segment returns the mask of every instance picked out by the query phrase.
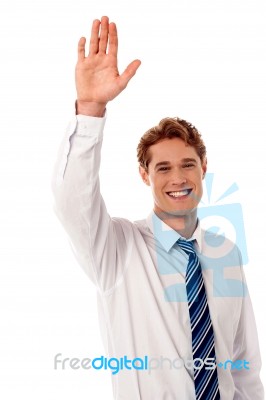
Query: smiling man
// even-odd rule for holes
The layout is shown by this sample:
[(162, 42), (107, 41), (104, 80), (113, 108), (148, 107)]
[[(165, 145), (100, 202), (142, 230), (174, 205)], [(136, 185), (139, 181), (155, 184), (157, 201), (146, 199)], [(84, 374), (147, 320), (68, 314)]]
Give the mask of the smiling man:
[(154, 211), (167, 225), (181, 233), (183, 237), (189, 238), (196, 228), (197, 220), (197, 207), (202, 195), (202, 181), (205, 175), (207, 167), (206, 152), (205, 146), (197, 129), (186, 121), (178, 118), (164, 118), (157, 127), (153, 127), (142, 137), (138, 146), (138, 150), (139, 172), (144, 182), (151, 187), (154, 201)]
[[(117, 67), (117, 55), (118, 43), (116, 26), (104, 17), (93, 22), (88, 57), (85, 53), (85, 38), (81, 38), (78, 45), (78, 61), (76, 67), (76, 87), (77, 91), (76, 114), (67, 131), (56, 166), (53, 184), (56, 212), (69, 236), (78, 261), (97, 288), (100, 321), (107, 355), (113, 359), (122, 362), (118, 373), (112, 376), (115, 400), (263, 400), (263, 389), (259, 376), (261, 365), (258, 341), (253, 311), (246, 285), (239, 249), (226, 238), (224, 247), (229, 251), (223, 255), (219, 249), (220, 237), (209, 232), (203, 232), (197, 217), (197, 207), (202, 195), (202, 183), (206, 170), (206, 150), (200, 134), (194, 126), (178, 118), (166, 118), (143, 135), (138, 146), (139, 172), (144, 182), (151, 187), (154, 203), (153, 211), (146, 219), (134, 222), (121, 218), (110, 218), (100, 192), (99, 173), (101, 148), (107, 103), (116, 97), (125, 88), (140, 66), (140, 60), (134, 60), (120, 76)], [(131, 364), (122, 360), (135, 360)]]

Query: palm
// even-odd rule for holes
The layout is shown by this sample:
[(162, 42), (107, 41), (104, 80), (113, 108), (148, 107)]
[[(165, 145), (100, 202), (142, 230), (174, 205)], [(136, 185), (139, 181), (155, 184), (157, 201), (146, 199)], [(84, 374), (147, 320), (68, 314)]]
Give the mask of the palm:
[[(117, 33), (115, 24), (109, 24), (107, 17), (103, 17), (101, 23), (101, 33), (99, 38), (100, 21), (97, 20), (93, 22), (91, 37), (89, 55), (85, 58), (85, 38), (81, 38), (79, 42), (79, 55), (76, 67), (76, 84), (78, 100), (87, 102), (106, 103), (114, 98), (126, 87), (128, 82), (132, 78), (140, 64), (140, 61), (136, 60), (131, 63), (120, 76), (117, 66), (117, 54), (118, 44)], [(108, 45), (108, 54), (107, 52)]]

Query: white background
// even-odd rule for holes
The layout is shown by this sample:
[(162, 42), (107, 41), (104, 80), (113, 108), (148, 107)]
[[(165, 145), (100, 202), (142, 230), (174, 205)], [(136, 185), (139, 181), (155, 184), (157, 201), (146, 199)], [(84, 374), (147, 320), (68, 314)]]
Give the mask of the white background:
[[(109, 106), (101, 172), (102, 189), (110, 214), (135, 219), (144, 218), (152, 208), (150, 189), (144, 187), (138, 176), (135, 149), (142, 133), (166, 116), (179, 116), (192, 122), (202, 133), (208, 149), (209, 171), (215, 173), (214, 201), (235, 181), (240, 190), (224, 202), (240, 201), (243, 210), (250, 263), (245, 268), (256, 317), (263, 360), (266, 352), (264, 315), (266, 267), (264, 254), (266, 213), (265, 208), (265, 118), (266, 82), (265, 78), (266, 6), (263, 0), (192, 0), (136, 1), (28, 0), (22, 1), (2, 0), (0, 6), (0, 43), (1, 47), (0, 80), (1, 139), (0, 152), (1, 194), (0, 198), (1, 268), (0, 285), (1, 307), (0, 330), (1, 337), (0, 396), (6, 400), (20, 398), (44, 400), (84, 398), (112, 399), (109, 374), (102, 371), (54, 371), (53, 364), (54, 355), (61, 352), (64, 357), (97, 357), (103, 353), (96, 309), (96, 294), (93, 286), (74, 259), (65, 234), (54, 214), (50, 182), (58, 147), (72, 113), (75, 98), (74, 71), (76, 60), (76, 45), (80, 36), (89, 36), (92, 19), (107, 15), (117, 23), (120, 37), (119, 66), (122, 71), (133, 58), (142, 59), (142, 65), (124, 93)], [(264, 381), (265, 367), (262, 376)]]

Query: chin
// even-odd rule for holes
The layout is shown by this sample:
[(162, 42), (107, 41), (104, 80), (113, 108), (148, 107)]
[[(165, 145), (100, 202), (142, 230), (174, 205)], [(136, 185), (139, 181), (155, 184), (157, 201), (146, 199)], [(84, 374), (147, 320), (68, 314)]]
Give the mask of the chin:
[(196, 206), (195, 208), (187, 209), (182, 208), (176, 209), (167, 209), (165, 208), (155, 209), (156, 214), (162, 219), (178, 217), (183, 217), (188, 216), (196, 212)]
[(176, 209), (178, 210), (173, 210), (170, 212), (168, 213), (170, 214), (177, 217), (182, 217), (190, 215), (194, 210), (195, 209)]

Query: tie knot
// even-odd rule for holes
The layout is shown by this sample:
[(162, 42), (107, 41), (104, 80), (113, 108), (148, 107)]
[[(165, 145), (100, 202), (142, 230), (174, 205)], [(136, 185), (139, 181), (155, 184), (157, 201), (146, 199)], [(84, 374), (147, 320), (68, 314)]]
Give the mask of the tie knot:
[(188, 241), (184, 239), (182, 239), (180, 238), (177, 242), (177, 243), (181, 248), (181, 249), (185, 251), (188, 255), (192, 253), (195, 253), (194, 247), (193, 242), (194, 244), (194, 240), (192, 241)]

